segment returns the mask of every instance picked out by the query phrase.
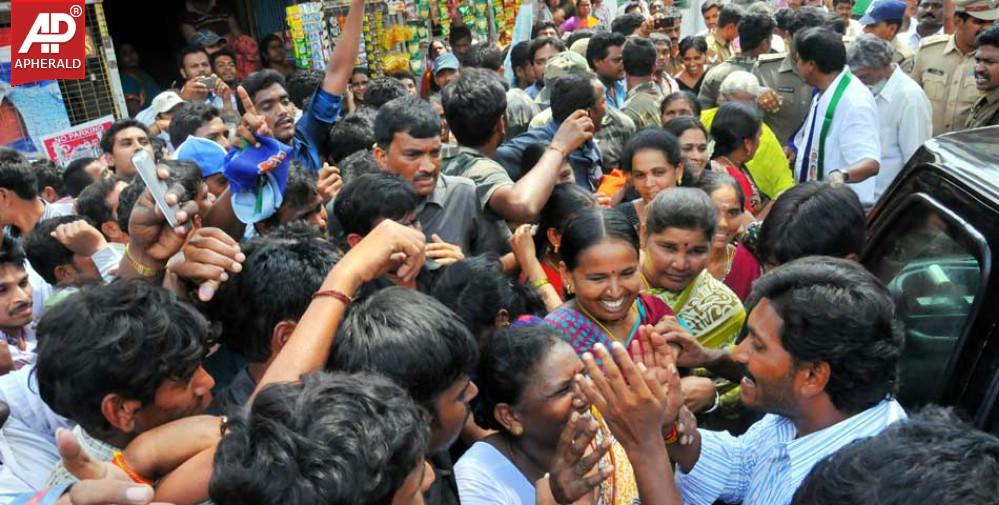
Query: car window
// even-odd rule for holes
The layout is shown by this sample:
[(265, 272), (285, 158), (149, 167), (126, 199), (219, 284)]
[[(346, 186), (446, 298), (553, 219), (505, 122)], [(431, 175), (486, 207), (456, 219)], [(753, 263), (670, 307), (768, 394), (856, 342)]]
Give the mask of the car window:
[(970, 319), (981, 282), (982, 271), (978, 256), (986, 245), (979, 235), (924, 196), (912, 201), (876, 240), (873, 250), (867, 256), (867, 267), (884, 282), (894, 297), (905, 329), (905, 346), (900, 366), (900, 385), (899, 400), (908, 408), (939, 401), (947, 384), (947, 366)]

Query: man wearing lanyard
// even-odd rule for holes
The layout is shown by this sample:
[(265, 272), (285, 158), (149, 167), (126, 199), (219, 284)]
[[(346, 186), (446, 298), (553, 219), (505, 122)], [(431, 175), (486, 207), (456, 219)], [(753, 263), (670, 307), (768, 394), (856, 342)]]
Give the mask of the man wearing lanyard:
[(823, 28), (810, 28), (795, 34), (794, 48), (798, 56), (797, 69), (802, 78), (817, 90), (803, 124), (793, 140), (797, 150), (794, 174), (799, 183), (811, 180), (827, 180), (835, 184), (847, 183), (858, 195), (866, 209), (874, 204), (875, 175), (879, 172), (881, 154), (880, 150), (878, 110), (873, 94), (861, 81), (852, 75), (846, 65), (846, 50), (839, 34)]

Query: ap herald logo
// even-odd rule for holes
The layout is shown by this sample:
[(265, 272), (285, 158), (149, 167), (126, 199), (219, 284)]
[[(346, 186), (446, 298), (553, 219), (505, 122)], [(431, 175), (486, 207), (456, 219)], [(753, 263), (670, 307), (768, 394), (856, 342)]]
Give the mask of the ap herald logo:
[(12, 0), (11, 5), (11, 20), (12, 40), (11, 85), (17, 85), (40, 80), (63, 79), (83, 79), (85, 75), (85, 0)]

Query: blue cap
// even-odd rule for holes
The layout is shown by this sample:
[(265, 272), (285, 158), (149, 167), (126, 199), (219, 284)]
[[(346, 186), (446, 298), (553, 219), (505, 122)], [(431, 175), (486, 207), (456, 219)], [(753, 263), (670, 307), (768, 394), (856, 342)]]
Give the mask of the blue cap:
[(897, 21), (901, 22), (904, 18), (906, 5), (904, 1), (898, 0), (877, 0), (872, 5), (871, 9), (859, 21), (862, 25), (866, 26), (875, 24), (886, 21)]
[(432, 67), (434, 77), (440, 70), (449, 69), (458, 70), (460, 66), (457, 57), (452, 53), (446, 53), (437, 57), (433, 60)]
[(217, 33), (209, 29), (202, 29), (195, 33), (192, 37), (189, 42), (192, 45), (203, 48), (227, 43), (227, 39), (218, 35)]
[(243, 149), (231, 148), (225, 159), (224, 174), (230, 183), (231, 199), (233, 210), (239, 220), (244, 223), (251, 224), (266, 219), (274, 214), (282, 203), (287, 180), (292, 148), (272, 138), (259, 136), (260, 148), (249, 146)]
[(223, 172), (226, 155), (225, 149), (217, 143), (208, 139), (191, 135), (176, 149), (175, 153), (177, 160), (188, 160), (198, 164), (201, 169), (202, 176), (206, 178)]

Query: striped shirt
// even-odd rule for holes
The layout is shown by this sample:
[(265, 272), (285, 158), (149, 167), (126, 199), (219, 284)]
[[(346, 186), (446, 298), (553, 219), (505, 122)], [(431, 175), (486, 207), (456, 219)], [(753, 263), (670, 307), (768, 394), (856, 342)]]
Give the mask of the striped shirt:
[(677, 479), (684, 503), (710, 505), (719, 499), (726, 502), (759, 505), (773, 505), (790, 504), (795, 491), (816, 463), (854, 440), (876, 435), (891, 423), (907, 417), (903, 408), (894, 399), (886, 399), (874, 406), (834, 425), (798, 439), (796, 429), (791, 419), (771, 414), (756, 423), (743, 436), (735, 437), (727, 433), (701, 430), (701, 450), (699, 459), (690, 474), (677, 469)]

